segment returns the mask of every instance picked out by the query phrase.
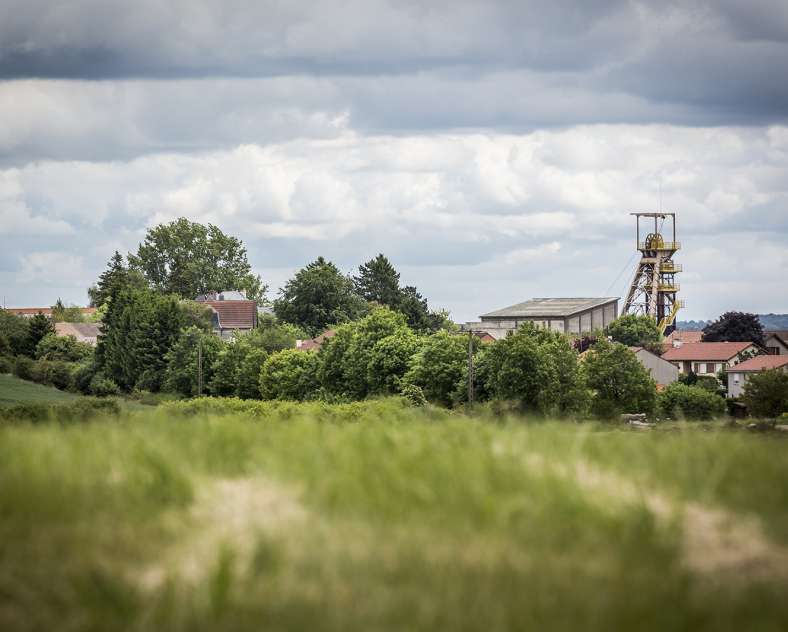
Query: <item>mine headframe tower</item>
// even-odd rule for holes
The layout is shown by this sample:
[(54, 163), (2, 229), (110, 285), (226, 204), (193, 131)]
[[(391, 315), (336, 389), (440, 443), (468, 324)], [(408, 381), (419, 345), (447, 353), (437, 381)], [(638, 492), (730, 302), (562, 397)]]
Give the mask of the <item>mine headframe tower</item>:
[[(654, 319), (662, 335), (670, 334), (675, 328), (675, 321), (678, 310), (685, 305), (682, 301), (677, 299), (677, 294), (680, 288), (674, 277), (683, 267), (673, 261), (673, 256), (680, 248), (680, 243), (676, 241), (675, 213), (653, 212), (630, 213), (636, 217), (637, 247), (641, 256), (627, 294), (622, 314), (637, 314), (646, 315)], [(648, 232), (642, 242), (640, 223), (644, 217), (646, 226), (653, 219), (653, 232)], [(663, 226), (667, 218), (671, 224), (667, 228), (672, 234), (672, 241), (666, 241), (663, 235)]]

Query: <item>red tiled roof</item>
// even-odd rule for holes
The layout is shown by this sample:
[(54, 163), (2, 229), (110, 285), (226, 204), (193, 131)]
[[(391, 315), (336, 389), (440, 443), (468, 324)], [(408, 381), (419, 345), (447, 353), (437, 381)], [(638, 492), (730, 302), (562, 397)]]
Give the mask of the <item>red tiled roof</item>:
[(207, 305), (217, 314), (219, 322), (220, 329), (250, 329), (256, 327), (257, 309), (256, 302), (251, 300), (219, 300), (215, 301), (205, 301), (201, 304)]
[(784, 366), (788, 366), (788, 356), (784, 355), (759, 355), (740, 363), (728, 371), (730, 372), (756, 372), (764, 370), (779, 368)]
[(666, 360), (671, 361), (727, 361), (734, 357), (739, 353), (752, 346), (752, 342), (696, 342), (694, 343), (684, 343), (677, 347), (673, 347), (666, 350), (661, 357)]
[(688, 343), (701, 342), (703, 331), (685, 331), (675, 330), (666, 337), (666, 341), (671, 343), (675, 340), (680, 340), (684, 343)]
[(315, 350), (319, 350), (325, 340), (336, 335), (336, 331), (332, 329), (329, 329), (313, 339), (302, 341), (298, 349), (304, 351)]

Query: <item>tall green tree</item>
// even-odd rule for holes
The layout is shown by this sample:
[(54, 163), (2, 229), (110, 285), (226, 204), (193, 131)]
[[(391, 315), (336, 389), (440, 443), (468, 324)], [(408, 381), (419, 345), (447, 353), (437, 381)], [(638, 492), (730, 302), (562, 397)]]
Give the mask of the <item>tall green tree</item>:
[[(167, 364), (163, 385), (164, 390), (177, 393), (187, 397), (212, 394), (211, 388), (216, 362), (225, 343), (215, 335), (207, 333), (193, 326), (183, 330), (179, 338), (167, 353), (165, 357)], [(202, 380), (202, 391), (200, 392), (200, 376)]]
[(25, 347), (25, 355), (34, 356), (38, 344), (46, 335), (55, 333), (55, 329), (50, 319), (41, 312), (39, 312), (30, 319)]
[(373, 259), (359, 266), (359, 273), (353, 279), (356, 292), (365, 300), (396, 309), (401, 299), (401, 293), (399, 283), (400, 276), (391, 263), (382, 253)]
[(519, 402), (522, 408), (538, 413), (563, 415), (581, 411), (585, 405), (585, 393), (576, 353), (567, 338), (556, 332), (535, 327), (532, 323), (526, 323), (513, 334), (486, 347), (480, 359), (478, 373), (488, 397)]
[(108, 262), (106, 270), (100, 275), (96, 284), (88, 289), (88, 294), (91, 306), (100, 307), (105, 304), (112, 294), (126, 288), (135, 289), (142, 289), (147, 287), (147, 282), (139, 271), (129, 269), (120, 253), (117, 250)]
[(177, 297), (173, 295), (162, 296), (153, 290), (123, 289), (113, 293), (109, 300), (96, 350), (96, 363), (99, 370), (123, 389), (128, 391), (134, 388), (157, 391), (161, 388), (167, 361), (165, 356), (179, 338), (181, 329), (189, 323)]
[(632, 351), (622, 344), (601, 340), (589, 351), (581, 363), (587, 386), (593, 391), (591, 410), (597, 417), (610, 418), (622, 413), (652, 413), (656, 405), (656, 385), (648, 371), (640, 362)]
[(726, 312), (718, 319), (704, 328), (702, 338), (703, 342), (752, 342), (763, 347), (764, 341), (764, 332), (757, 315), (749, 313), (737, 312)]
[(0, 309), (0, 355), (19, 355), (27, 353), (30, 351), (28, 344), (28, 333), (30, 324), (29, 319), (14, 314), (4, 309)]
[(359, 266), (359, 273), (353, 279), (356, 290), (361, 297), (370, 302), (374, 302), (404, 314), (410, 327), (420, 333), (430, 333), (440, 330), (445, 324), (446, 314), (430, 312), (427, 300), (417, 291), (415, 286), (400, 286), (400, 275), (388, 259), (380, 253), (377, 257)]
[(356, 294), (352, 280), (344, 276), (333, 263), (326, 261), (322, 256), (297, 272), (280, 291), (280, 296), (274, 302), (274, 310), (277, 317), (284, 321), (297, 325), (314, 337), (330, 326), (359, 318), (366, 310), (366, 305), (361, 297)]
[(247, 258), (247, 252), (241, 240), (225, 234), (213, 224), (204, 225), (180, 218), (172, 222), (149, 229), (137, 252), (128, 256), (131, 269), (140, 271), (153, 288), (162, 293), (174, 293), (183, 298), (194, 299), (197, 295), (216, 290), (244, 290), (249, 299), (262, 301), (267, 288), (263, 285), (259, 275), (253, 274)]
[(638, 346), (661, 352), (658, 348), (661, 342), (662, 337), (657, 326), (655, 319), (644, 315), (626, 314), (618, 318), (607, 326), (605, 333), (615, 341), (627, 346)]

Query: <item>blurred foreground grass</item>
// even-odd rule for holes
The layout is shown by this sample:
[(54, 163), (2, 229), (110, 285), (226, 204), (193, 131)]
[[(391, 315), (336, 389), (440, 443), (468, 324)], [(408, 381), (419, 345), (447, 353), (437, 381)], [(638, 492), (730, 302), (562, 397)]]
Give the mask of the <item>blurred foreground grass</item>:
[(786, 630), (788, 621), (788, 443), (776, 437), (695, 424), (669, 431), (635, 432), (609, 426), (469, 417), (431, 409), (413, 409), (396, 399), (340, 406), (290, 404), (262, 409), (263, 413), (204, 414), (177, 406), (77, 424), (6, 424), (0, 427), (0, 630), (613, 630)]

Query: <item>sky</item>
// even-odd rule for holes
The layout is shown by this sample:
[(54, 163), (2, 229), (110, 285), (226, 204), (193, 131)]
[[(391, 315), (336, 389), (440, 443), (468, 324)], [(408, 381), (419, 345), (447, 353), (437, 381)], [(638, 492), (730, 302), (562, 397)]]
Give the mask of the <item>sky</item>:
[(680, 319), (709, 319), (729, 310), (788, 313), (788, 4), (783, 0), (587, 1), (349, 0), (73, 0), (0, 0), (0, 291), (5, 306), (46, 306), (58, 299), (86, 305), (86, 293), (114, 251), (135, 251), (147, 228), (180, 217), (215, 225), (244, 241), (253, 268), (270, 287), (270, 299), (296, 270), (322, 254), (348, 274), (381, 251), (429, 299), (431, 307), (448, 309), (457, 322), (536, 296), (624, 296), (636, 262), (633, 210), (677, 212), (681, 293), (686, 303)]

